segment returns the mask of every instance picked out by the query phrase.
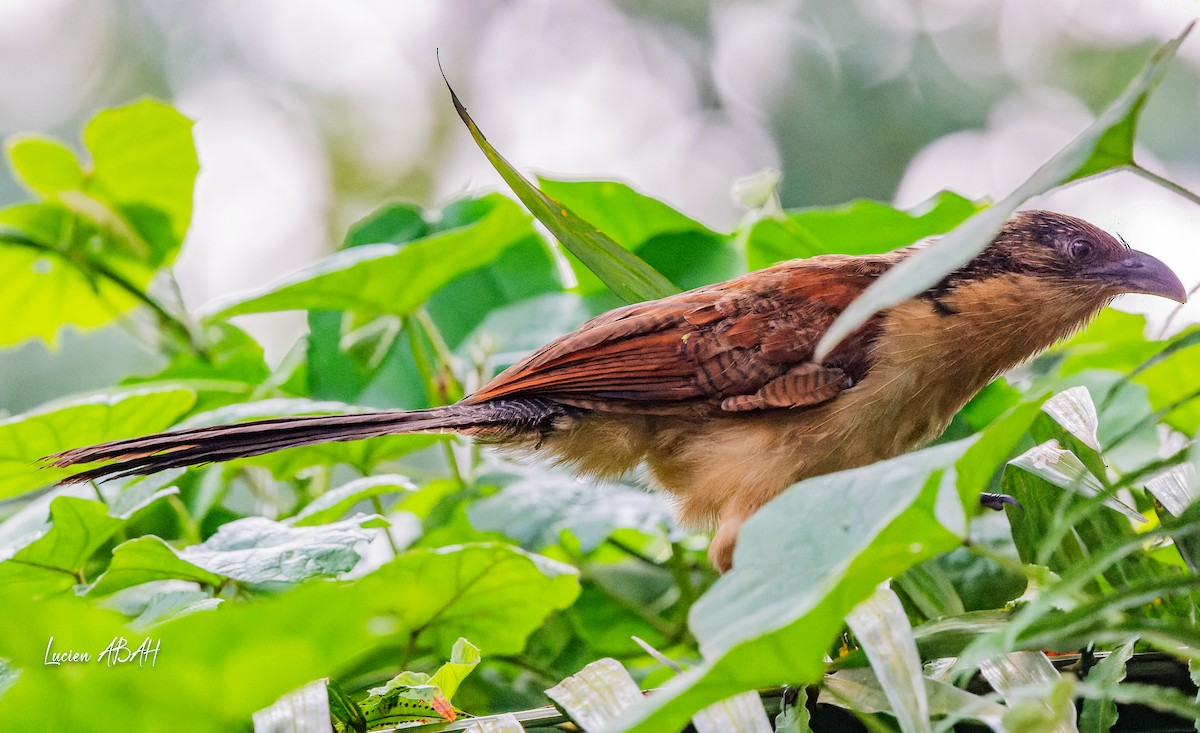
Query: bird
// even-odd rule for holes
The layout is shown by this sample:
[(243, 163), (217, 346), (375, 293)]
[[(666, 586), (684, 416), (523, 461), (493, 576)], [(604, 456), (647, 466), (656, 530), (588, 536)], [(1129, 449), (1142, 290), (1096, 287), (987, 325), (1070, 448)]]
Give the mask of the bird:
[(103, 462), (65, 479), (76, 482), (139, 474), (266, 453), (292, 447), (405, 433), (457, 433), (519, 453), (543, 456), (588, 477), (613, 478), (644, 466), (652, 483), (668, 494), (683, 525), (715, 530), (708, 555), (718, 572), (731, 569), (738, 531), (749, 517), (788, 487), (802, 480), (898, 456), (939, 436), (962, 407), (989, 382), (1084, 327), (1118, 294), (1141, 293), (1187, 302), (1186, 288), (1166, 264), (1083, 220), (1050, 211), (1027, 210), (1012, 216), (982, 252), (923, 292), (873, 315), (823, 358), (815, 359), (817, 342), (838, 316), (879, 277), (928, 243), (872, 255), (823, 255), (788, 261), (723, 282), (605, 312), (531, 353), (455, 404), (431, 408), (292, 417), (180, 430), (67, 450), (44, 459), (59, 469)]

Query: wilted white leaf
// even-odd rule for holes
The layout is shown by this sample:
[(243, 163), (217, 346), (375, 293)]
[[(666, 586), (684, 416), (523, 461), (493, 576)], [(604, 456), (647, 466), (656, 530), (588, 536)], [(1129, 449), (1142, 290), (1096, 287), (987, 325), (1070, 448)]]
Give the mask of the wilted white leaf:
[[(1074, 491), (1088, 497), (1096, 496), (1104, 492), (1104, 486), (1090, 471), (1074, 453), (1064, 449), (1053, 439), (1032, 448), (1011, 461), (1010, 463), (1044, 479), (1055, 486)], [(1113, 509), (1140, 523), (1147, 522), (1146, 518), (1135, 510), (1113, 496), (1109, 496), (1103, 503)]]
[(1054, 395), (1043, 404), (1042, 410), (1048, 414), (1068, 432), (1098, 453), (1102, 451), (1097, 433), (1098, 417), (1095, 404), (1086, 386), (1076, 386)]

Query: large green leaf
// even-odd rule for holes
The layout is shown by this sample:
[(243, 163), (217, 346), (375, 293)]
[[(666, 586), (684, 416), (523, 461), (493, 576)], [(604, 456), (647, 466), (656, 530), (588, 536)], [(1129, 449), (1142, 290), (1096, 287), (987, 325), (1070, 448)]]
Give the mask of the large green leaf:
[(383, 243), (356, 247), (341, 251), (262, 290), (220, 307), (213, 316), (223, 318), (241, 314), (289, 310), (348, 310), (367, 315), (406, 315), (423, 303), (434, 292), (454, 278), (491, 262), (508, 247), (526, 238), (530, 232), (529, 219), (515, 203), (496, 204), (489, 213), (474, 224), (455, 230), (433, 235), (405, 246)]
[(33, 193), (64, 206), (80, 221), (88, 221), (105, 235), (95, 242), (82, 235), (63, 243), (73, 250), (99, 246), (104, 252), (129, 254), (153, 269), (171, 262), (177, 254), (191, 219), (194, 181), (199, 168), (192, 138), (192, 122), (166, 103), (146, 98), (125, 105), (100, 111), (85, 126), (82, 140), (92, 159), (91, 169), (85, 171), (74, 151), (57, 140), (35, 135), (16, 136), (7, 142), (6, 149), (14, 174)]
[(57, 402), (0, 422), (0, 499), (9, 498), (52, 483), (70, 475), (71, 469), (39, 468), (38, 461), (49, 454), (86, 445), (158, 432), (170, 426), (194, 404), (196, 395), (191, 389), (173, 385), (129, 389)]
[(56, 345), (59, 330), (67, 324), (87, 330), (105, 325), (137, 305), (140, 300), (129, 290), (144, 287), (150, 280), (151, 271), (135, 261), (113, 257), (106, 260), (106, 269), (112, 276), (100, 275), (55, 247), (67, 246), (77, 238), (87, 236), (88, 228), (75, 222), (70, 214), (58, 204), (43, 202), (18, 204), (0, 210), (0, 311), (6, 315), (0, 322), (0, 347), (11, 346), (32, 338), (38, 338), (52, 346)]
[(577, 257), (619, 297), (627, 302), (633, 302), (664, 297), (679, 291), (672, 283), (637, 257), (624, 249), (607, 235), (531, 184), (489, 143), (471, 118), (447, 81), (453, 105), (477, 144), (504, 180), (535, 217), (573, 254)]
[[(312, 397), (409, 408), (430, 407), (423, 380), (412, 353), (410, 335), (403, 332), (401, 320), (393, 315), (365, 316), (337, 311), (310, 311), (310, 335), (307, 343)], [(429, 297), (424, 306), (449, 348), (457, 348), (492, 313), (511, 303), (561, 289), (558, 267), (545, 240), (527, 225), (525, 237), (505, 248), (492, 260), (441, 285)], [(516, 206), (511, 200), (497, 193), (480, 197), (461, 199), (442, 209), (438, 218), (429, 220), (414, 206), (388, 205), (355, 224), (346, 238), (346, 248), (382, 242), (406, 246), (411, 240), (473, 225), (497, 209)]]
[(759, 269), (784, 260), (834, 253), (858, 255), (886, 252), (949, 231), (980, 210), (980, 206), (954, 193), (942, 192), (931, 200), (909, 210), (899, 210), (878, 201), (858, 200), (837, 207), (803, 209), (788, 211), (781, 217), (767, 217), (756, 220), (745, 235), (746, 256), (750, 270)]
[[(445, 656), (459, 637), (465, 635), (493, 654), (516, 654), (552, 611), (571, 604), (579, 586), (571, 569), (503, 545), (476, 545), (407, 553), (356, 582), (316, 582), (250, 603), (225, 603), (210, 611), (186, 615), (153, 628), (151, 639), (160, 645), (156, 658), (112, 666), (97, 661), (97, 654), (116, 638), (125, 637), (133, 649), (143, 640), (123, 626), (122, 617), (73, 598), (36, 602), (16, 594), (0, 594), (7, 617), (25, 619), (23, 624), (0, 624), (0, 655), (22, 671), (17, 681), (0, 699), (0, 728), (10, 730), (110, 731), (115, 720), (128, 730), (154, 730), (170, 719), (172, 730), (187, 733), (242, 729), (253, 712), (267, 707), (280, 696), (315, 679), (326, 677), (381, 646), (402, 653), (405, 648)], [(56, 650), (73, 649), (91, 654), (91, 663), (55, 667), (42, 664), (50, 637)]]
[(143, 98), (130, 104), (101, 111), (85, 127), (82, 140), (91, 155), (93, 167), (86, 191), (112, 204), (151, 248), (147, 261), (155, 266), (172, 262), (189, 226), (192, 212), (194, 182), (199, 166), (192, 138), (192, 121), (164, 102)]
[[(637, 192), (625, 184), (608, 181), (556, 181), (543, 178), (538, 180), (542, 191), (590, 223), (679, 287), (687, 289), (728, 279), (744, 272), (743, 258), (728, 236), (717, 233), (661, 202)], [(576, 257), (570, 257), (578, 282), (577, 291), (584, 295), (595, 295), (605, 291), (604, 283)]]
[(123, 511), (92, 500), (69, 496), (58, 496), (49, 505), (50, 522), (42, 534), (0, 561), (0, 587), (15, 588), (30, 597), (37, 598), (47, 594), (66, 591), (85, 581), (84, 571), (90, 559), (123, 526), (134, 512), (167, 495), (179, 492), (173, 488), (156, 491)]
[(672, 680), (623, 721), (620, 730), (644, 732), (679, 729), (696, 710), (742, 691), (781, 684), (808, 684), (818, 681), (824, 671), (824, 657), (848, 612), (883, 580), (960, 543), (963, 526), (962, 511), (953, 484), (942, 472), (960, 458), (971, 441), (956, 441), (862, 468), (810, 479), (795, 485), (750, 518), (740, 534), (732, 571), (721, 578), (692, 608), (689, 625), (699, 642), (705, 662)]
[(175, 578), (216, 585), (227, 579), (255, 587), (277, 589), (314, 577), (329, 576), (350, 570), (360, 558), (356, 545), (369, 541), (373, 534), (362, 528), (366, 518), (362, 517), (311, 527), (294, 527), (261, 517), (247, 517), (224, 524), (206, 542), (176, 551), (157, 537), (149, 535), (131, 540), (115, 548), (111, 565), (89, 590), (89, 594), (104, 595), (141, 583)]
[(1103, 171), (1114, 159), (1110, 154), (1122, 129), (1131, 132), (1148, 95), (1162, 79), (1179, 46), (1191, 29), (1191, 24), (1178, 37), (1158, 49), (1118, 98), (1083, 132), (1044, 164), (1013, 192), (991, 207), (976, 214), (945, 237), (893, 267), (873, 284), (843, 312), (824, 335), (818, 345), (815, 358), (820, 361), (843, 339), (853, 332), (875, 313), (904, 301), (936, 284), (947, 274), (967, 263), (988, 245), (1017, 207), (1030, 198), (1061, 184)]
[(662, 497), (622, 484), (598, 485), (581, 481), (564, 473), (541, 471), (512, 481), (495, 494), (474, 503), (467, 509), (472, 525), (481, 530), (501, 532), (529, 549), (538, 550), (558, 543), (564, 531), (572, 533), (583, 552), (590, 552), (615, 531), (622, 528), (632, 528), (647, 532), (655, 532), (673, 526), (670, 507)]
[(627, 250), (634, 250), (657, 236), (691, 232), (716, 237), (722, 236), (664, 203), (638, 192), (626, 184), (613, 181), (570, 181), (551, 179), (539, 175), (538, 184), (543, 192), (556, 200), (566, 204), (578, 215), (594, 225)]
[(64, 144), (54, 139), (39, 135), (13, 135), (5, 141), (6, 152), (16, 178), (29, 190), (45, 197), (63, 191), (81, 190), (85, 183), (85, 174), (74, 151)]
[(389, 494), (415, 492), (417, 487), (408, 478), (393, 474), (384, 474), (360, 478), (329, 490), (320, 495), (287, 521), (296, 526), (311, 526), (323, 524), (338, 520), (357, 504), (366, 500)]

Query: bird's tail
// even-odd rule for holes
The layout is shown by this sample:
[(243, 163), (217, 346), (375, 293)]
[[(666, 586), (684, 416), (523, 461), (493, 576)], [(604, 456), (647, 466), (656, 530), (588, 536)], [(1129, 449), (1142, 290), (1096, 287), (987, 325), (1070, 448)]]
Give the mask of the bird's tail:
[(66, 478), (62, 483), (75, 483), (151, 473), (167, 469), (257, 455), (294, 447), (337, 441), (348, 441), (393, 434), (458, 432), (505, 440), (536, 431), (549, 432), (555, 420), (570, 415), (572, 409), (548, 400), (536, 398), (514, 398), (471, 404), (462, 403), (424, 410), (367, 412), (363, 413), (276, 418), (243, 423), (186, 429), (72, 449), (48, 456), (43, 460), (55, 467), (62, 468), (104, 461), (105, 465), (85, 470)]

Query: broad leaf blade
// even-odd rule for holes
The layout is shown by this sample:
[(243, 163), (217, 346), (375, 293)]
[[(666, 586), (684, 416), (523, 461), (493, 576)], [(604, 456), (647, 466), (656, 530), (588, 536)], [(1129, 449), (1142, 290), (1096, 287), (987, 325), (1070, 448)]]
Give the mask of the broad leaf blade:
[(745, 235), (746, 254), (750, 270), (759, 269), (789, 259), (810, 257), (825, 254), (869, 254), (887, 252), (951, 230), (981, 209), (979, 205), (953, 193), (944, 192), (913, 209), (898, 210), (884, 203), (870, 200), (857, 200), (837, 207), (791, 210), (778, 217), (768, 217), (757, 220)]
[(82, 397), (51, 404), (0, 422), (0, 499), (12, 497), (65, 478), (72, 473), (72, 469), (40, 468), (37, 461), (49, 454), (86, 445), (158, 432), (170, 426), (193, 405), (196, 395), (192, 390), (172, 385), (138, 388), (106, 394)]
[(531, 232), (528, 218), (514, 202), (496, 206), (478, 222), (465, 227), (429, 236), (403, 246), (386, 243), (360, 246), (340, 251), (315, 264), (234, 302), (218, 305), (213, 317), (226, 318), (235, 315), (286, 310), (348, 310), (365, 315), (406, 315), (426, 301), (440, 287), (457, 277), (491, 262), (508, 247), (525, 239)]
[[(824, 670), (823, 657), (852, 607), (869, 595), (881, 581), (960, 543), (961, 510), (953, 483), (941, 474), (962, 455), (970, 441), (958, 441), (858, 469), (815, 478), (794, 486), (750, 518), (740, 534), (732, 571), (721, 578), (692, 609), (689, 624), (700, 643), (704, 663), (678, 676), (623, 719), (618, 730), (645, 733), (681, 727), (698, 709), (749, 689), (787, 683), (803, 684), (819, 681)], [(946, 517), (956, 532), (945, 528), (940, 517)]]
[(130, 636), (122, 615), (70, 596), (39, 602), (0, 590), (0, 606), (26, 624), (0, 624), (0, 655), (22, 670), (17, 682), (0, 698), (0, 728), (7, 730), (96, 730), (114, 720), (131, 730), (157, 730), (166, 719), (178, 733), (217, 733), (242, 728), (249, 717), (292, 690), (346, 667), (381, 646), (444, 654), (460, 636), (466, 636), (497, 655), (519, 654), (528, 636), (542, 626), (550, 612), (570, 605), (579, 589), (572, 569), (503, 545), (476, 545), (406, 553), (362, 579), (347, 583), (314, 582), (248, 603), (224, 603), (216, 613), (193, 613), (155, 627), (152, 636), (162, 643), (156, 666), (82, 664), (69, 670), (42, 665), (48, 638), (55, 635), (58, 648), (100, 650), (116, 636)]
[(92, 156), (93, 166), (88, 192), (111, 203), (153, 250), (147, 259), (153, 265), (169, 264), (175, 256), (191, 221), (194, 181), (200, 167), (192, 138), (192, 121), (164, 102), (144, 97), (127, 105), (100, 111), (83, 130), (83, 142)]

